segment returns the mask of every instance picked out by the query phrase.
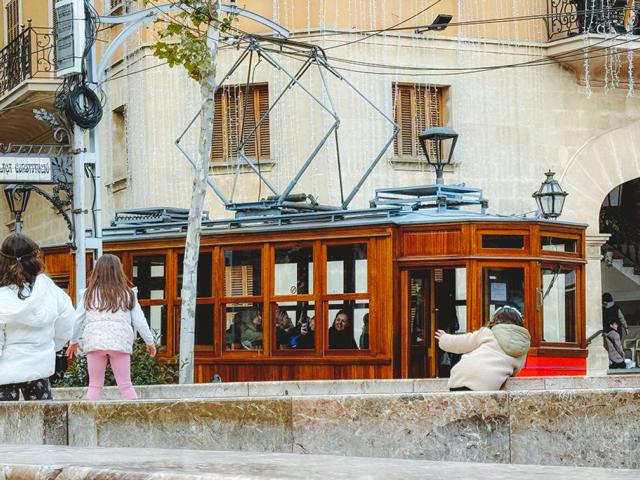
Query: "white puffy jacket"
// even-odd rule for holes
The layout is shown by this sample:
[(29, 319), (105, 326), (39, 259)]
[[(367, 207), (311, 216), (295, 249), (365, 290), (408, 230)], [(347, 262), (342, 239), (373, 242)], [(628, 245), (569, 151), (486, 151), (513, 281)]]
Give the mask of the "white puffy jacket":
[(23, 300), (19, 299), (17, 287), (13, 286), (0, 287), (0, 385), (19, 383), (49, 377), (55, 372), (55, 352), (63, 347), (71, 336), (74, 319), (74, 310), (69, 296), (44, 274), (39, 274), (29, 296)]

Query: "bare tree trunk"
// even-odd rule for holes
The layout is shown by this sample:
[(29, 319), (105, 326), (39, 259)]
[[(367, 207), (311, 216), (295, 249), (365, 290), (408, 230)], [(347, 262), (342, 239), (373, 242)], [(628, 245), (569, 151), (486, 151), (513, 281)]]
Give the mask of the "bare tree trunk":
[(200, 116), (201, 123), (200, 128), (198, 152), (198, 163), (194, 178), (194, 183), (189, 215), (183, 266), (183, 280), (181, 292), (180, 358), (179, 373), (179, 383), (194, 383), (194, 358), (195, 318), (197, 287), (197, 269), (199, 254), (202, 216), (207, 185), (211, 148), (213, 121), (215, 106), (214, 102), (216, 66), (219, 32), (218, 28), (219, 10), (219, 0), (210, 0), (210, 11), (213, 17), (208, 27), (207, 36), (207, 47), (210, 53), (210, 64), (204, 69), (200, 84), (202, 101)]

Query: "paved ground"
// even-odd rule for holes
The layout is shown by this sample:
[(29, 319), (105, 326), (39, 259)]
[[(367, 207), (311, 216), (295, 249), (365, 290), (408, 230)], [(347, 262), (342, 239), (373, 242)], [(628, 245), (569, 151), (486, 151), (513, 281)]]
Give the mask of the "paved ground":
[(462, 463), (390, 459), (310, 455), (253, 453), (249, 452), (221, 452), (186, 450), (107, 448), (83, 448), (48, 446), (0, 445), (0, 479), (5, 480), (80, 480), (116, 478), (120, 480), (185, 480), (208, 479), (260, 480), (265, 479), (349, 479), (456, 480), (468, 479), (481, 480), (528, 480), (539, 479), (586, 480), (637, 480), (640, 476), (640, 470), (613, 470), (590, 468)]

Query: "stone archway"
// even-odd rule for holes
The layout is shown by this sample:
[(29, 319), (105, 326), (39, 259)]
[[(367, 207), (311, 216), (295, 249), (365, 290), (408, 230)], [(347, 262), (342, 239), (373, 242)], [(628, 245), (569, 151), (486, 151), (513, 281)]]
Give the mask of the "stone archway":
[[(601, 246), (608, 240), (608, 235), (600, 233), (599, 216), (602, 203), (609, 192), (617, 186), (640, 176), (640, 148), (634, 140), (640, 138), (640, 121), (635, 121), (626, 126), (610, 130), (587, 141), (570, 160), (559, 178), (561, 185), (569, 194), (563, 214), (564, 220), (588, 224), (586, 243), (586, 332), (587, 338), (599, 330), (602, 324), (601, 301), (602, 288), (601, 281)], [(608, 357), (600, 342), (594, 341), (589, 347), (589, 356), (587, 362), (588, 375), (605, 375), (608, 365)]]

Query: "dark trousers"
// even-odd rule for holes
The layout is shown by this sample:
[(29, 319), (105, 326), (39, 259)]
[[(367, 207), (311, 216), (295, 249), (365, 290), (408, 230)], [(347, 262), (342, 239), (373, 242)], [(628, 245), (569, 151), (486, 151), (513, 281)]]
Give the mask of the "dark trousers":
[(51, 400), (51, 394), (49, 379), (39, 379), (31, 381), (20, 383), (0, 385), (0, 401), (15, 401), (19, 400), (19, 393), (22, 392), (24, 400)]
[(459, 387), (451, 388), (448, 390), (453, 391), (471, 391), (471, 389), (467, 387), (463, 386), (464, 387)]
[(625, 362), (611, 362), (610, 367), (610, 368), (615, 369), (622, 369), (626, 368), (626, 366)]

